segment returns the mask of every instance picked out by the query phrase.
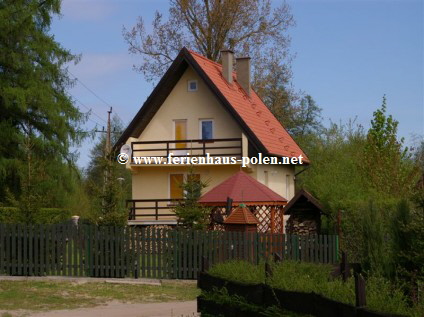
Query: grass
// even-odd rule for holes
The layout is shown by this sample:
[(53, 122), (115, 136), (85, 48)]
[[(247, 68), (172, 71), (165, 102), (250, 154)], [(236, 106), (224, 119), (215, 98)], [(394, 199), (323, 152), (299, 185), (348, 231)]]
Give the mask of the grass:
[[(289, 261), (284, 261), (283, 263), (273, 264), (273, 276), (266, 282), (271, 286), (278, 289), (318, 293), (335, 300), (354, 305), (355, 303), (354, 281), (353, 277), (344, 284), (340, 279), (330, 280), (329, 275), (332, 268), (328, 265)], [(420, 317), (424, 316), (423, 311), (423, 307), (409, 307), (406, 298), (399, 288), (395, 287), (387, 280), (381, 277), (372, 276), (367, 279), (366, 284), (367, 304), (368, 308), (376, 311), (403, 314)], [(215, 276), (241, 283), (250, 284), (264, 283), (265, 279), (264, 264), (256, 265), (242, 261), (232, 261), (218, 264), (210, 269), (209, 273)]]
[(115, 284), (99, 282), (92, 282), (83, 284), (64, 281), (57, 282), (45, 281), (0, 281), (0, 310), (45, 310), (68, 309), (97, 306), (113, 300), (130, 303), (138, 303), (194, 300), (199, 293), (194, 283), (179, 281), (164, 281), (161, 286), (147, 285), (119, 284)]

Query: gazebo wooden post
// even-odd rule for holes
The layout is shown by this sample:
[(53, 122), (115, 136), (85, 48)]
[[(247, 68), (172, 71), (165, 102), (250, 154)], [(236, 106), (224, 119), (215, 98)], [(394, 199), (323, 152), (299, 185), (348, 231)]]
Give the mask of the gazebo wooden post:
[(271, 234), (274, 234), (275, 232), (275, 206), (272, 206), (271, 209)]
[(268, 237), (271, 248), (270, 253), (268, 256), (272, 256), (275, 251), (274, 248), (275, 248), (274, 243), (275, 236), (274, 238), (275, 230), (275, 206), (271, 206), (271, 212), (270, 210), (271, 216), (271, 233)]

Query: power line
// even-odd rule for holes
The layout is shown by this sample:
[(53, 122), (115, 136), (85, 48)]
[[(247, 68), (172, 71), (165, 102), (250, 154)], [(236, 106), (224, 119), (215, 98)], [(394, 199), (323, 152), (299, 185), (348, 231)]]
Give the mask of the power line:
[(83, 103), (78, 99), (75, 96), (71, 95), (76, 101), (88, 110), (90, 111), (90, 113), (94, 115), (101, 120), (106, 123), (108, 122), (102, 118), (96, 113), (94, 112), (92, 108), (89, 107)]
[[(67, 68), (68, 73), (74, 77), (80, 84), (90, 92), (97, 98), (105, 104), (110, 107), (112, 107), (111, 105), (97, 94), (85, 84), (77, 77), (71, 72)], [(115, 113), (119, 119), (123, 122), (122, 118), (115, 112)], [(103, 121), (107, 122), (104, 120), (103, 120)]]

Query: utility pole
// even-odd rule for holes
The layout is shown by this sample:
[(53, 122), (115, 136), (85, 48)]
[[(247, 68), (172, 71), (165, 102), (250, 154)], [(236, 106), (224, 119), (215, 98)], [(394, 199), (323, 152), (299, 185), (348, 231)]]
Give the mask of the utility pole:
[(105, 153), (106, 158), (109, 158), (111, 151), (111, 121), (110, 119), (112, 111), (112, 107), (110, 107), (110, 109), (108, 112), (107, 130), (106, 134)]
[(112, 107), (110, 107), (110, 110), (106, 112), (108, 113), (107, 126), (106, 131), (104, 125), (102, 130), (95, 130), (95, 132), (100, 133), (106, 133), (106, 137), (104, 151), (104, 156), (105, 162), (103, 174), (103, 191), (102, 208), (104, 214), (106, 210), (106, 198), (107, 186), (111, 184), (108, 183), (112, 180), (109, 179), (113, 162), (111, 157), (112, 151), (112, 141), (111, 137), (112, 133), (122, 134), (122, 131), (116, 131), (114, 127), (112, 132), (111, 121)]

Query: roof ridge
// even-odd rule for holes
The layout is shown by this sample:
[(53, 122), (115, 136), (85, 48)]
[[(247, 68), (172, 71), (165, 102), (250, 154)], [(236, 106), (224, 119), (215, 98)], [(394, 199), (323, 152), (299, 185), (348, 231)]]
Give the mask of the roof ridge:
[[(216, 66), (221, 68), (222, 70), (223, 65), (215, 61), (211, 60), (205, 56), (199, 53), (192, 50), (188, 50), (188, 52), (197, 56), (200, 58), (201, 58), (207, 62), (208, 62), (215, 65)], [(233, 69), (232, 74), (235, 78), (234, 79), (238, 84), (237, 77), (237, 73), (235, 69), (234, 71)], [(253, 89), (252, 90), (253, 92)]]
[(210, 63), (216, 64), (218, 66), (222, 68), (222, 64), (219, 63), (215, 61), (211, 60), (205, 56), (199, 53), (189, 49), (189, 53), (194, 54)]
[[(294, 156), (303, 155), (305, 164), (310, 161), (306, 155), (284, 126), (277, 119), (272, 113), (268, 107), (264, 104), (262, 100), (253, 88), (249, 97), (243, 89), (242, 94), (243, 92), (244, 101), (240, 101), (251, 105), (255, 104), (259, 106), (255, 114), (253, 114), (249, 111), (244, 115), (241, 114), (242, 108), (234, 107), (244, 121), (248, 117), (256, 116), (258, 124), (252, 129), (251, 123), (246, 125), (251, 129), (253, 134), (257, 136), (262, 134), (262, 138), (258, 136), (259, 142), (263, 144), (264, 149), (269, 155), (284, 156), (290, 157)], [(218, 67), (218, 70), (219, 74), (215, 74), (213, 75), (219, 75), (229, 89), (235, 88), (239, 91), (241, 86), (237, 79), (237, 73), (233, 71), (232, 74), (235, 79), (233, 83), (229, 84), (222, 76), (222, 72), (219, 72), (220, 69), (222, 69), (222, 65), (192, 50), (188, 50), (189, 54), (192, 54), (192, 57), (202, 59), (200, 60), (206, 64), (202, 65), (198, 60), (199, 65), (203, 68), (209, 64)], [(262, 130), (262, 126), (265, 126), (268, 119), (269, 121), (269, 128), (265, 130), (269, 133), (271, 128), (275, 130), (271, 133), (274, 135), (277, 128), (277, 134), (273, 137), (265, 136), (266, 132)], [(281, 151), (283, 141), (277, 141), (282, 137), (286, 137), (287, 134), (289, 138), (284, 143), (288, 148)], [(228, 103), (234, 106), (230, 98), (237, 98), (236, 95), (233, 97), (229, 96), (228, 92), (223, 94)], [(218, 90), (223, 91), (222, 89), (217, 86)], [(234, 94), (240, 93), (241, 92), (235, 91)], [(261, 111), (261, 115), (256, 114)], [(215, 85), (218, 84), (213, 81)]]

